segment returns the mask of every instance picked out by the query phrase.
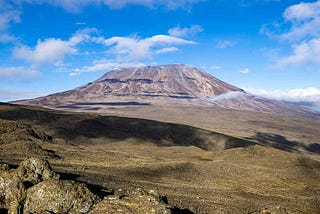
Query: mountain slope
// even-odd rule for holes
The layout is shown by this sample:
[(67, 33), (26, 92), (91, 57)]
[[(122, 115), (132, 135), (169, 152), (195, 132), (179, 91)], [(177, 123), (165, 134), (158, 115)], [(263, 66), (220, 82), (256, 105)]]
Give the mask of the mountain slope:
[[(224, 82), (201, 70), (187, 65), (165, 65), (163, 66), (149, 66), (141, 68), (128, 68), (116, 69), (107, 73), (97, 80), (72, 90), (34, 99), (13, 102), (19, 104), (36, 105), (57, 108), (65, 108), (70, 110), (79, 109), (92, 111), (103, 106), (114, 106), (118, 107), (148, 105), (173, 106), (184, 106), (188, 105), (195, 106), (208, 106), (231, 109), (252, 111), (281, 114), (296, 116), (302, 116), (313, 117), (320, 116), (314, 111), (287, 104), (250, 95), (245, 92), (241, 89)], [(87, 108), (89, 104), (91, 108)], [(85, 104), (85, 109), (82, 108)]]
[[(120, 197), (114, 198), (106, 197), (108, 201), (113, 203), (117, 198), (128, 199), (128, 193), (136, 189), (153, 190), (167, 196), (167, 200), (175, 206), (188, 209), (195, 213), (250, 213), (264, 213), (257, 210), (279, 206), (286, 208), (289, 213), (319, 213), (320, 178), (320, 162), (308, 158), (312, 152), (314, 157), (320, 155), (319, 144), (315, 144), (319, 138), (319, 121), (305, 118), (291, 118), (282, 124), (273, 118), (285, 119), (285, 117), (267, 115), (273, 122), (286, 128), (275, 133), (270, 130), (271, 121), (262, 121), (260, 116), (255, 116), (254, 128), (261, 132), (257, 139), (240, 139), (231, 136), (189, 126), (147, 120), (119, 117), (103, 116), (95, 114), (73, 113), (34, 107), (0, 104), (0, 120), (2, 129), (0, 131), (0, 171), (9, 167), (2, 162), (14, 164), (25, 158), (35, 157), (49, 159), (52, 168), (61, 175), (61, 179), (88, 183), (94, 192), (102, 196), (109, 195), (112, 190)], [(229, 111), (228, 130), (241, 128), (248, 130), (248, 120), (240, 124), (232, 124), (232, 118), (237, 118), (236, 111)], [(282, 137), (278, 132), (285, 133), (292, 130), (299, 135), (302, 142), (296, 142), (289, 138)], [(210, 114), (216, 122), (218, 118)], [(7, 211), (0, 208), (0, 213)]]

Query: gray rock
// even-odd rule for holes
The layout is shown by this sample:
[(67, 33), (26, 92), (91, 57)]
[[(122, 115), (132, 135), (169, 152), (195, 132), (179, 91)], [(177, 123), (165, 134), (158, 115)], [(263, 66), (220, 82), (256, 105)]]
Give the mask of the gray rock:
[(51, 168), (47, 160), (36, 158), (31, 158), (22, 162), (19, 166), (14, 172), (18, 176), (24, 181), (22, 182), (31, 182), (32, 184), (36, 184), (44, 180), (55, 179), (55, 180), (59, 179), (59, 175), (54, 172)]
[(97, 196), (90, 192), (90, 191), (85, 184), (79, 183), (72, 181), (46, 180), (32, 187), (27, 190), (27, 195), (24, 207), (24, 214), (41, 214), (46, 212), (51, 213), (66, 213), (71, 214), (88, 213), (95, 203), (99, 202), (100, 200)]
[(22, 206), (26, 198), (26, 188), (31, 185), (34, 185), (44, 180), (53, 179), (59, 179), (59, 175), (53, 172), (49, 164), (46, 160), (34, 158), (32, 158), (22, 162), (18, 168), (14, 170), (10, 171), (8, 169), (3, 172), (0, 177), (0, 208), (4, 209), (8, 209), (10, 214), (16, 214), (23, 213)]
[(8, 209), (8, 213), (11, 214), (18, 214), (23, 213), (22, 211), (23, 203), (26, 197), (26, 190), (20, 177), (16, 176), (12, 176), (8, 173), (4, 173), (0, 178), (0, 208), (4, 209)]

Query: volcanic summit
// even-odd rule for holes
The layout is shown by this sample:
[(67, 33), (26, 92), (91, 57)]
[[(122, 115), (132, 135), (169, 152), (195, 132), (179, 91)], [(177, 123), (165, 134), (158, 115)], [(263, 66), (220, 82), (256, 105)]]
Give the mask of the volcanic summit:
[(97, 80), (75, 89), (38, 98), (29, 100), (17, 101), (13, 103), (43, 106), (55, 108), (79, 109), (79, 106), (90, 105), (90, 109), (83, 110), (94, 110), (93, 105), (115, 106), (118, 107), (132, 105), (150, 105), (173, 106), (210, 106), (220, 108), (251, 111), (299, 116), (315, 116), (317, 113), (311, 110), (272, 100), (266, 99), (251, 95), (239, 88), (224, 82), (216, 78), (202, 70), (188, 65), (174, 64), (175, 65), (150, 66), (135, 68), (121, 68), (115, 69), (107, 73)]

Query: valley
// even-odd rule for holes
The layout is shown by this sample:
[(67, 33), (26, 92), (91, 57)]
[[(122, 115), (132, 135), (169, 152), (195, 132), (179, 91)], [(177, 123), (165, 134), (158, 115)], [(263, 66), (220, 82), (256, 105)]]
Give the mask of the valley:
[[(319, 156), (317, 152), (307, 151), (307, 147), (295, 148), (291, 151), (284, 149), (273, 148), (271, 144), (265, 144), (262, 140), (258, 146), (254, 141), (184, 125), (178, 125), (148, 120), (109, 116), (102, 116), (92, 113), (83, 114), (32, 107), (1, 104), (0, 109), (1, 127), (8, 127), (1, 131), (1, 162), (16, 164), (28, 157), (42, 157), (47, 158), (55, 171), (67, 175), (67, 179), (73, 179), (108, 189), (123, 189), (142, 188), (147, 190), (155, 189), (167, 197), (169, 202), (175, 206), (197, 213), (253, 213), (266, 208), (273, 209), (277, 206), (283, 207), (290, 213), (316, 213), (319, 209), (319, 194), (320, 162), (309, 158)], [(318, 132), (306, 133), (305, 142), (311, 141), (317, 137)], [(319, 120), (301, 119), (315, 126)], [(268, 125), (260, 125), (260, 129), (268, 129)], [(295, 126), (298, 134), (299, 127)], [(313, 127), (316, 131), (319, 126)]]

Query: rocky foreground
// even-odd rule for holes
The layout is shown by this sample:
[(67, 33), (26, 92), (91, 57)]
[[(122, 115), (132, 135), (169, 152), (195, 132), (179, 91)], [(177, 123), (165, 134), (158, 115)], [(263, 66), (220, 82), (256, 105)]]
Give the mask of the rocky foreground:
[[(276, 121), (281, 125), (275, 126), (268, 120), (257, 121), (241, 128), (246, 129), (260, 127), (258, 138), (238, 138), (189, 126), (137, 119), (101, 116), (94, 114), (79, 114), (29, 107), (0, 104), (0, 213), (157, 213), (194, 213), (198, 214), (233, 213), (319, 213), (320, 197), (320, 169), (318, 142), (320, 130), (318, 121), (287, 120), (283, 117)], [(233, 123), (233, 129), (239, 132), (238, 126)], [(221, 128), (231, 127), (221, 124)], [(46, 160), (50, 161), (53, 171)]]
[[(173, 213), (180, 212), (178, 208), (172, 207), (168, 204), (166, 197), (159, 195), (154, 189), (147, 192), (141, 189), (136, 189), (132, 191), (126, 191), (118, 190), (110, 192), (110, 194), (102, 198), (92, 192), (86, 184), (77, 182), (70, 180), (60, 180), (60, 176), (52, 170), (48, 162), (43, 159), (31, 158), (22, 162), (18, 168), (14, 169), (10, 169), (9, 165), (5, 164), (0, 164), (0, 213), (18, 214), (22, 213), (26, 214), (63, 213), (77, 214), (82, 213), (98, 214), (103, 213)], [(181, 212), (189, 213), (186, 210)]]
[[(188, 210), (170, 206), (165, 196), (161, 196), (154, 190), (146, 191), (139, 188), (130, 191), (126, 191), (119, 189), (102, 198), (92, 192), (86, 184), (70, 180), (61, 180), (60, 175), (53, 171), (47, 160), (36, 158), (31, 158), (22, 162), (18, 168), (13, 169), (7, 164), (0, 164), (0, 213), (19, 214), (67, 214), (74, 214), (87, 213), (91, 214), (112, 213), (152, 213), (159, 214), (182, 213), (194, 213)], [(246, 213), (284, 213), (288, 213), (284, 208), (278, 207), (273, 208), (266, 208), (261, 210), (249, 211)]]

